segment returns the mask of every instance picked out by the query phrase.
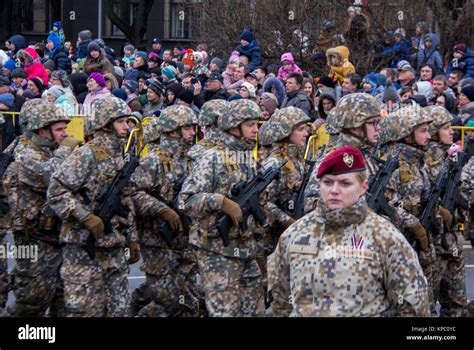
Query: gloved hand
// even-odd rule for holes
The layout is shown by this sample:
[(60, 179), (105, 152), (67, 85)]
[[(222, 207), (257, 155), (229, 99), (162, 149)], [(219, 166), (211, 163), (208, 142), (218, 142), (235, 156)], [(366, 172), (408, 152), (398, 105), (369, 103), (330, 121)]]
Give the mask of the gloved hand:
[(429, 247), (429, 245), (427, 233), (425, 229), (421, 223), (418, 223), (415, 227), (410, 229), (418, 243), (422, 251), (428, 251)]
[(84, 218), (81, 222), (93, 235), (96, 240), (98, 240), (104, 238), (104, 228), (105, 230), (104, 224), (101, 218), (93, 214), (90, 214)]
[(72, 150), (82, 143), (82, 141), (75, 138), (71, 136), (67, 136), (60, 144), (61, 146), (65, 146), (71, 149)]
[(439, 212), (443, 220), (443, 224), (445, 232), (447, 232), (451, 231), (452, 227), (453, 217), (450, 211), (445, 208), (441, 206), (439, 206)]
[(294, 223), (297, 222), (292, 218), (290, 217), (283, 226), (284, 231), (285, 230), (289, 227)]
[(181, 220), (179, 216), (174, 210), (170, 209), (163, 209), (158, 215), (161, 219), (165, 220), (169, 225), (171, 227), (172, 231), (177, 232), (182, 231), (182, 224)]
[(224, 198), (224, 204), (223, 202), (222, 212), (223, 212), (230, 217), (232, 221), (235, 228), (238, 228), (243, 218), (243, 214), (239, 204), (227, 198)]
[(128, 262), (131, 265), (137, 263), (140, 259), (140, 247), (138, 242), (129, 242), (128, 246), (130, 251), (130, 256)]

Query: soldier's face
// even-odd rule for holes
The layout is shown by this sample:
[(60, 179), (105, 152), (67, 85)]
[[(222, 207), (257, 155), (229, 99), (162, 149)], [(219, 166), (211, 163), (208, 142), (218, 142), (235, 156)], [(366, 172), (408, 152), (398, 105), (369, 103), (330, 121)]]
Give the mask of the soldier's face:
[(113, 127), (116, 134), (119, 138), (126, 138), (128, 135), (129, 131), (128, 118), (126, 117), (116, 119), (113, 123)]
[(195, 128), (192, 124), (191, 126), (185, 126), (181, 128), (181, 132), (183, 140), (187, 142), (193, 142), (195, 134)]
[(305, 147), (307, 136), (308, 138), (308, 126), (305, 124), (301, 124), (303, 125), (298, 126), (295, 128), (290, 136), (290, 143), (301, 147)]
[(242, 137), (246, 139), (253, 140), (255, 141), (257, 139), (258, 127), (258, 122), (255, 120), (249, 120), (241, 124)]
[(356, 203), (365, 192), (368, 186), (368, 181), (361, 182), (358, 173), (347, 173), (349, 174), (333, 175), (326, 174), (321, 178), (321, 198), (324, 204), (330, 209), (341, 209), (350, 207)]
[(420, 146), (426, 146), (429, 142), (431, 138), (429, 131), (429, 127), (428, 123), (424, 123), (417, 128), (415, 129), (414, 134), (415, 142)]
[(446, 145), (452, 145), (453, 143), (453, 138), (454, 132), (451, 128), (451, 123), (446, 123), (441, 127), (439, 131), (439, 135), (440, 143)]
[(60, 122), (53, 124), (51, 127), (51, 136), (53, 137), (53, 141), (54, 141), (59, 144), (60, 143), (68, 136), (67, 129), (66, 131), (67, 123), (65, 122)]
[(380, 118), (369, 119), (365, 124), (366, 126), (366, 136), (369, 143), (375, 145), (377, 142), (379, 133), (381, 128), (380, 127)]

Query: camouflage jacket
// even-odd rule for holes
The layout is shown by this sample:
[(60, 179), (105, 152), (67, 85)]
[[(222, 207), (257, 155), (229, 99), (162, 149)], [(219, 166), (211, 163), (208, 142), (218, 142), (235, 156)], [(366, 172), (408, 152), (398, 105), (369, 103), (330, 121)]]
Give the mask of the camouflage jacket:
[(318, 201), (316, 210), (299, 220), (282, 234), (275, 252), (269, 257), (268, 276), (268, 283), (274, 299), (272, 306), (274, 316), (313, 317), (362, 317), (385, 316), (429, 316), (428, 292), (426, 279), (420, 266), (415, 252), (397, 229), (388, 221), (372, 212), (367, 206), (365, 199), (361, 198), (353, 207), (339, 210), (330, 210)]
[[(48, 192), (48, 200), (51, 207), (63, 221), (60, 238), (62, 242), (70, 244), (83, 245), (90, 233), (80, 222), (94, 211), (97, 204), (96, 199), (100, 194), (110, 186), (114, 179), (125, 163), (122, 153), (124, 142), (113, 134), (108, 132), (99, 131), (95, 133), (93, 140), (73, 152), (57, 171), (52, 180)], [(131, 209), (127, 218), (121, 218), (116, 215), (112, 218), (110, 225), (111, 231), (105, 238), (97, 241), (96, 246), (107, 248), (126, 246), (127, 241), (138, 241), (135, 223), (133, 203), (130, 197), (130, 188), (125, 188), (121, 203)]]
[(131, 183), (134, 191), (133, 198), (138, 217), (140, 242), (144, 245), (166, 247), (166, 244), (158, 233), (159, 227), (162, 223), (157, 217), (161, 211), (170, 207), (174, 196), (178, 194), (174, 192), (174, 187), (177, 182), (188, 174), (191, 169), (191, 161), (186, 155), (190, 146), (180, 139), (173, 138), (163, 135), (158, 146), (152, 148), (140, 162), (140, 166), (137, 168), (132, 176)]
[(448, 154), (447, 152), (450, 147), (449, 145), (441, 145), (436, 142), (430, 142), (427, 151), (425, 152), (424, 163), (426, 164), (426, 168), (431, 181), (435, 182), (439, 172), (440, 172), (445, 164)]
[[(33, 134), (31, 138), (31, 143), (23, 148), (16, 156), (15, 161), (18, 167), (17, 180), (17, 200), (19, 215), (23, 224), (23, 230), (29, 233), (41, 234), (41, 238), (50, 241), (57, 241), (58, 228), (60, 223), (51, 209), (46, 203), (46, 195), (49, 183), (54, 174), (66, 158), (71, 152), (70, 147), (60, 146), (48, 139)], [(49, 231), (49, 235), (44, 233)]]
[(262, 199), (269, 223), (273, 226), (279, 227), (281, 233), (281, 226), (285, 224), (291, 217), (291, 212), (288, 207), (287, 203), (291, 198), (294, 193), (297, 193), (300, 187), (305, 173), (304, 156), (304, 150), (295, 145), (281, 144), (275, 145), (269, 157), (262, 162), (263, 169), (279, 166), (285, 161), (289, 161), (282, 170), (279, 177), (270, 184), (265, 191)]
[(250, 181), (256, 173), (256, 162), (252, 155), (254, 143), (242, 141), (227, 133), (223, 133), (221, 144), (205, 153), (199, 161), (193, 165), (193, 169), (186, 181), (179, 196), (179, 207), (191, 217), (193, 222), (190, 234), (190, 243), (196, 246), (228, 257), (246, 259), (255, 257), (256, 251), (256, 245), (253, 235), (255, 225), (253, 216), (248, 217), (248, 230), (231, 230), (230, 234), (231, 242), (228, 247), (224, 247), (216, 226), (216, 221), (223, 216), (222, 210), (224, 198), (232, 198), (231, 191), (234, 185), (242, 181)]
[(464, 166), (463, 171), (461, 177), (461, 191), (465, 197), (466, 197), (470, 204), (470, 205), (474, 205), (474, 157), (471, 157), (468, 163)]
[(199, 142), (192, 147), (188, 153), (188, 157), (189, 157), (194, 161), (198, 161), (202, 156), (206, 152), (210, 149), (215, 147), (220, 141), (221, 134), (220, 130), (215, 128), (207, 130), (204, 139)]
[(397, 144), (401, 149), (399, 157), (399, 168), (393, 172), (385, 193), (386, 200), (396, 208), (394, 223), (402, 232), (406, 229), (415, 227), (419, 222), (418, 217), (422, 210), (424, 204), (428, 199), (431, 183), (427, 169), (424, 163), (425, 151), (413, 147), (402, 143)]
[(346, 132), (341, 132), (339, 135), (336, 143), (329, 143), (325, 149), (323, 154), (319, 156), (316, 164), (313, 169), (313, 172), (308, 182), (305, 192), (305, 212), (307, 213), (313, 210), (320, 195), (319, 189), (320, 187), (319, 180), (316, 176), (318, 171), (319, 166), (326, 156), (335, 150), (347, 146), (353, 146), (359, 149), (363, 153), (367, 166), (369, 172), (369, 176), (375, 175), (378, 170), (378, 165), (373, 160), (374, 147), (364, 143), (358, 138)]

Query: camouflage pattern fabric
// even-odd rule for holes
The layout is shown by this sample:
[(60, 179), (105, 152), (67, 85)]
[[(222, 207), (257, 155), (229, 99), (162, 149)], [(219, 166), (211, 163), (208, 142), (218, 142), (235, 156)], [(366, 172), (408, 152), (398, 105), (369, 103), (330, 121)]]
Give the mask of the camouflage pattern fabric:
[(431, 136), (436, 136), (440, 128), (444, 125), (453, 121), (453, 117), (446, 109), (446, 108), (438, 106), (429, 106), (424, 108), (433, 119), (433, 120), (430, 124), (430, 132)]
[[(9, 277), (8, 272), (7, 259), (2, 257), (0, 260), (0, 314), (5, 307), (7, 300), (9, 288)], [(5, 236), (7, 231), (2, 229), (0, 232), (0, 246), (4, 246), (6, 243)]]
[(200, 111), (198, 124), (202, 127), (217, 125), (219, 118), (223, 118), (227, 112), (227, 108), (228, 104), (225, 100), (212, 100), (205, 103), (202, 107)]
[(339, 100), (335, 108), (331, 112), (331, 118), (328, 122), (328, 125), (338, 131), (345, 129), (361, 127), (368, 120), (375, 117), (379, 117), (381, 112), (379, 102), (372, 96), (365, 93), (354, 93), (345, 96)]
[(262, 125), (259, 132), (259, 137), (260, 143), (264, 146), (272, 145), (273, 143), (281, 141), (290, 136), (296, 126), (310, 121), (309, 117), (300, 109), (295, 107), (288, 107), (279, 110), (271, 116), (271, 118)]
[(85, 124), (86, 134), (90, 134), (103, 128), (115, 120), (122, 117), (129, 117), (132, 113), (126, 102), (116, 97), (108, 97), (106, 98), (102, 98), (97, 100), (91, 105), (90, 114), (86, 116), (85, 120)]
[(43, 128), (53, 123), (60, 122), (60, 121), (69, 122), (70, 118), (64, 115), (64, 111), (58, 106), (49, 102), (43, 101), (41, 104), (37, 103), (30, 103), (24, 108), (27, 110), (20, 114), (21, 118), (20, 123), (24, 120), (25, 116), (23, 115), (28, 114), (29, 116), (27, 120), (27, 129), (31, 131), (38, 130)]
[(259, 106), (253, 101), (244, 99), (240, 99), (231, 102), (227, 104), (227, 113), (219, 117), (218, 123), (219, 127), (222, 131), (227, 131), (233, 128), (237, 127), (244, 122), (248, 120), (258, 120), (262, 119), (262, 113)]
[(191, 108), (177, 105), (175, 105), (166, 108), (162, 113), (158, 119), (156, 123), (157, 131), (161, 134), (167, 133), (178, 130), (182, 127), (197, 124), (195, 114)]
[(352, 207), (345, 209), (329, 210), (320, 202), (315, 210), (292, 225), (281, 237), (275, 253), (269, 257), (269, 288), (274, 299), (272, 306), (273, 316), (314, 317), (358, 317), (391, 316), (429, 316), (427, 283), (417, 259), (415, 252), (396, 228), (390, 222), (370, 211), (363, 198)]

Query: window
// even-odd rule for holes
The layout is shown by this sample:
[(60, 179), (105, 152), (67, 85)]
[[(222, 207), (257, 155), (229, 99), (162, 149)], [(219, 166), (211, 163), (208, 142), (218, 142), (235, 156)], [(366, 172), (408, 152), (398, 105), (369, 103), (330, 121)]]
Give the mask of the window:
[(171, 38), (176, 39), (189, 39), (193, 38), (197, 36), (197, 31), (199, 23), (200, 15), (199, 6), (201, 2), (200, 0), (192, 0), (188, 1), (182, 0), (171, 0)]
[[(130, 3), (129, 4), (129, 23), (132, 24), (134, 19), (136, 17), (138, 10), (138, 3), (134, 3), (132, 2)], [(116, 26), (114, 24), (110, 22), (111, 24), (111, 35), (114, 36), (118, 36), (123, 37), (125, 36), (123, 32)], [(113, 4), (113, 9), (115, 13), (119, 14), (120, 9), (119, 4), (118, 2), (117, 2)]]

